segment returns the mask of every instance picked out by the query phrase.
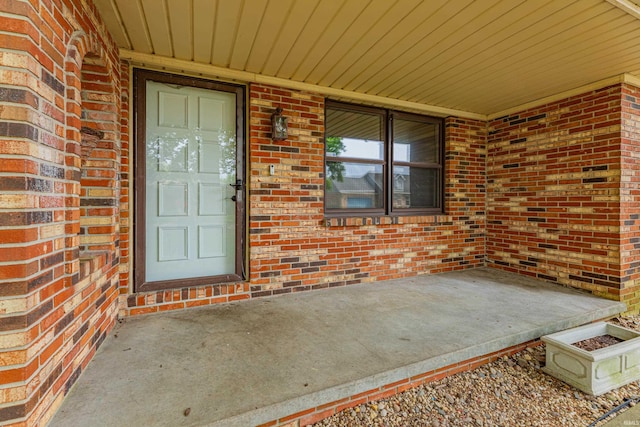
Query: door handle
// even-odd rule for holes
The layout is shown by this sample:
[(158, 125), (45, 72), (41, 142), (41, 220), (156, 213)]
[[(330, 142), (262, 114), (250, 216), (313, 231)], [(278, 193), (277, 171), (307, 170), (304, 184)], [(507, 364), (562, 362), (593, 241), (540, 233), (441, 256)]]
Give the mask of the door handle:
[(242, 179), (236, 179), (236, 182), (233, 184), (229, 184), (229, 186), (233, 187), (237, 190), (235, 191), (241, 190), (243, 186), (243, 182)]
[(231, 200), (235, 202), (236, 200), (237, 202), (237, 198), (236, 195), (232, 195), (230, 198)]

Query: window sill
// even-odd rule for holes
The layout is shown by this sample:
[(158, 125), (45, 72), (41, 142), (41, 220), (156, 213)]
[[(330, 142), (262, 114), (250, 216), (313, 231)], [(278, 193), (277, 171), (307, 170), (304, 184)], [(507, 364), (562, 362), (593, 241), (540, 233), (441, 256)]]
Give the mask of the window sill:
[(401, 216), (397, 215), (391, 216), (386, 215), (382, 216), (371, 216), (373, 215), (334, 217), (328, 217), (323, 220), (324, 227), (352, 227), (376, 225), (388, 225), (411, 224), (441, 224), (452, 221), (452, 217), (444, 214), (432, 214), (430, 215), (413, 215)]

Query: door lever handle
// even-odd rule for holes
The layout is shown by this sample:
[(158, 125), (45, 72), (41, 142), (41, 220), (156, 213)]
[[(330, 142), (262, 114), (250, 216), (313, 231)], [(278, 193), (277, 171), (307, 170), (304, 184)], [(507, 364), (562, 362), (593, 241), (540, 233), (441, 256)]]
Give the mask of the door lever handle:
[(237, 190), (235, 191), (241, 190), (243, 186), (243, 183), (242, 179), (237, 179), (235, 183), (229, 184), (229, 186), (233, 187)]

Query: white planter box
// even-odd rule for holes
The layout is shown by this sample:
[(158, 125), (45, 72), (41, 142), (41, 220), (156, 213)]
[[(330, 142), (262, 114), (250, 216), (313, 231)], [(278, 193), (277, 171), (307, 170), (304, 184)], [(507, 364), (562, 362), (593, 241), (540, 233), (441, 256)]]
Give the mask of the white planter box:
[[(543, 371), (587, 393), (594, 395), (599, 395), (622, 386), (636, 380), (640, 379), (640, 333), (621, 327), (603, 322), (599, 322), (541, 337), (542, 341), (546, 343), (546, 364)], [(603, 335), (610, 335), (625, 341), (610, 346), (592, 351), (583, 350), (570, 344)]]

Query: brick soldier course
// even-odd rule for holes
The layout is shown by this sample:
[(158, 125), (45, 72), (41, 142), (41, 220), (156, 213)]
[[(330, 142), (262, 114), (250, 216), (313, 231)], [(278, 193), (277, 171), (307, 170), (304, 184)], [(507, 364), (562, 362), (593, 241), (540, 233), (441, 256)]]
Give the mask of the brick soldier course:
[[(247, 281), (141, 293), (133, 293), (133, 181), (131, 64), (120, 60), (117, 48), (91, 1), (55, 0), (0, 0), (0, 276), (0, 426), (45, 425), (117, 320), (122, 317), (330, 287), (471, 268), (487, 265), (594, 292), (605, 297), (626, 302), (631, 312), (640, 310), (640, 212), (640, 88), (625, 82), (498, 118), (485, 121), (445, 117), (445, 215), (326, 218), (324, 214), (324, 95), (259, 84), (248, 84), (247, 190)], [(270, 115), (279, 106), (290, 123), (288, 140), (271, 141)]]

